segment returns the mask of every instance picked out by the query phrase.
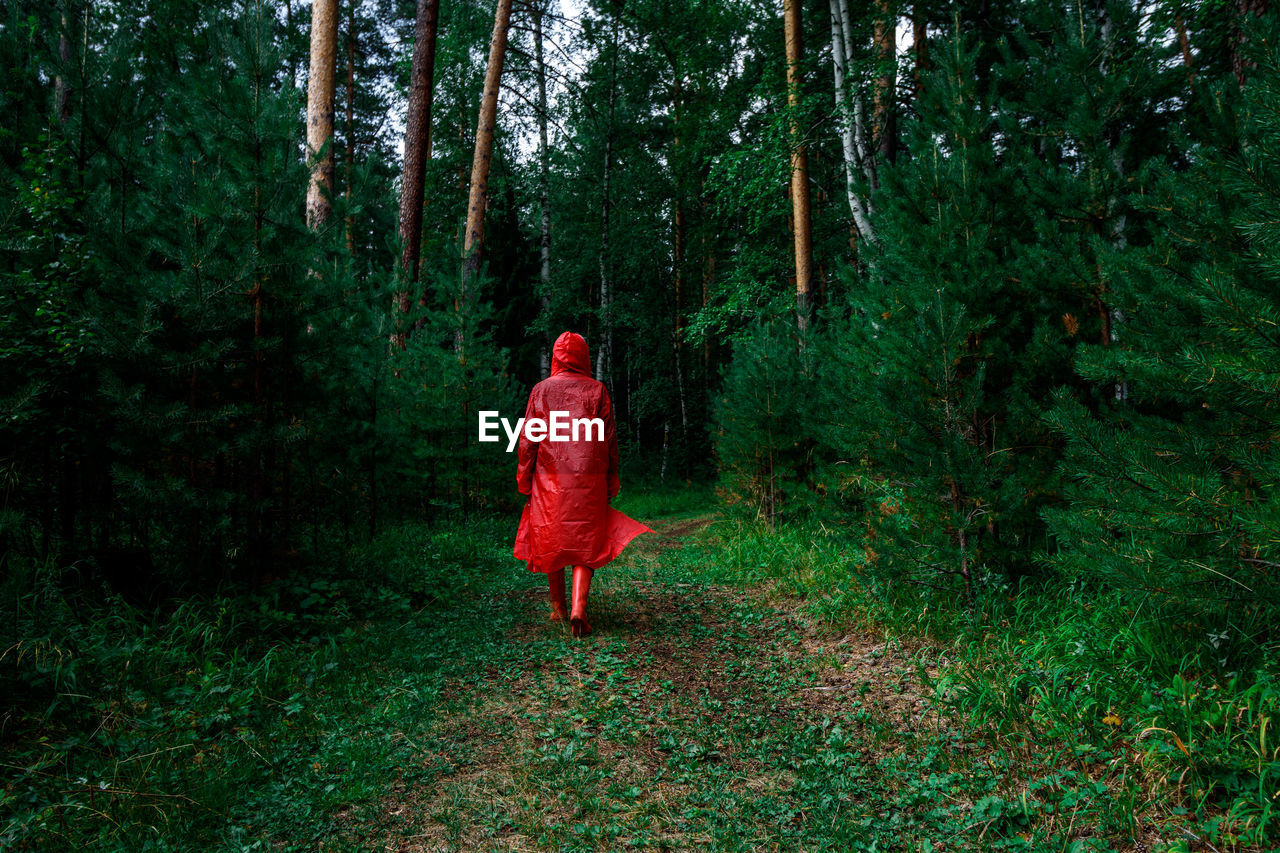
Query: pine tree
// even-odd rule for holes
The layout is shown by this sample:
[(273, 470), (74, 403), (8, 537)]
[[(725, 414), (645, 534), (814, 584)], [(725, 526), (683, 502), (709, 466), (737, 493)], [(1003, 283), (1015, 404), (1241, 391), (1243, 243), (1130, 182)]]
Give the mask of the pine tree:
[(187, 582), (251, 576), (263, 570), (270, 556), (289, 550), (290, 446), (297, 442), (314, 387), (298, 369), (331, 342), (319, 333), (317, 312), (335, 297), (318, 293), (319, 281), (306, 275), (316, 259), (301, 216), (307, 179), (298, 152), (297, 101), (280, 87), (276, 22), (265, 5), (251, 5), (235, 17), (213, 6), (204, 10), (200, 37), (178, 67), (159, 79), (168, 103), (149, 164), (137, 177), (145, 192), (132, 197), (116, 240), (128, 249), (111, 260), (117, 265), (109, 282), (93, 294), (89, 308), (104, 346), (103, 394), (112, 416), (108, 433), (117, 502), (134, 538), (154, 554), (178, 558)]
[(762, 325), (740, 339), (715, 406), (715, 450), (728, 503), (749, 505), (756, 516), (772, 528), (777, 520), (794, 515), (804, 507), (809, 473), (812, 466), (813, 443), (809, 436), (812, 419), (810, 390), (814, 377), (812, 358), (808, 350), (800, 347), (792, 329), (779, 323)]
[[(937, 73), (928, 79), (922, 115), (929, 117), (914, 128), (909, 160), (880, 170), (882, 187), (873, 223), (880, 242), (866, 278), (850, 286), (851, 313), (847, 320), (833, 324), (824, 349), (819, 387), (827, 395), (825, 441), (840, 461), (867, 459), (874, 474), (903, 484), (911, 526), (891, 525), (903, 537), (894, 548), (883, 547), (914, 582), (972, 594), (974, 578), (991, 557), (994, 521), (1006, 522), (1017, 509), (1026, 485), (1008, 476), (1016, 461), (1000, 449), (1016, 441), (1000, 421), (1007, 384), (992, 381), (1017, 365), (1009, 346), (1025, 331), (1008, 316), (1012, 261), (1008, 238), (1022, 225), (1026, 211), (993, 141), (997, 104), (974, 83), (975, 50), (954, 35)], [(878, 497), (868, 481), (869, 497)]]
[(1068, 506), (1045, 513), (1058, 546), (1048, 559), (1059, 573), (1123, 593), (1134, 603), (1135, 615), (1123, 629), (1147, 643), (1194, 655), (1200, 666), (1224, 671), (1245, 665), (1275, 639), (1277, 539), (1280, 414), (1275, 391), (1280, 379), (1280, 348), (1273, 331), (1280, 316), (1280, 199), (1274, 187), (1280, 186), (1280, 78), (1273, 55), (1246, 88), (1237, 130), (1230, 84), (1215, 95), (1223, 110), (1216, 123), (1217, 134), (1193, 148), (1194, 164), (1189, 171), (1165, 170), (1149, 203), (1161, 226), (1151, 247), (1136, 257), (1115, 261), (1108, 271), (1127, 319), (1123, 347), (1085, 347), (1076, 365), (1083, 377), (1095, 383), (1124, 382), (1126, 401), (1092, 414), (1081, 404), (1063, 398), (1052, 418), (1070, 441), (1065, 467), (1074, 482)]
[[(1059, 442), (1041, 419), (1054, 390), (1066, 384), (1090, 394), (1069, 372), (1070, 352), (1084, 336), (1123, 337), (1100, 263), (1129, 253), (1132, 240), (1145, 240), (1147, 218), (1132, 211), (1138, 183), (1128, 179), (1169, 146), (1171, 116), (1157, 107), (1164, 85), (1152, 40), (1140, 35), (1131, 10), (1119, 3), (1082, 25), (1053, 2), (1022, 6), (1018, 35), (995, 46), (976, 39), (958, 17), (932, 55), (933, 71), (923, 77), (905, 147), (895, 164), (881, 163), (873, 223), (879, 244), (864, 254), (867, 276), (849, 282), (850, 314), (831, 331), (822, 364), (830, 397), (825, 443), (836, 460), (862, 462), (850, 469), (875, 507), (886, 481), (903, 484), (908, 524), (881, 518), (898, 543), (884, 557), (921, 584), (950, 588), (949, 577), (971, 594), (979, 576), (1032, 573), (1031, 544), (1045, 541), (1039, 510), (1056, 494)], [(1041, 83), (1013, 86), (1030, 76)]]

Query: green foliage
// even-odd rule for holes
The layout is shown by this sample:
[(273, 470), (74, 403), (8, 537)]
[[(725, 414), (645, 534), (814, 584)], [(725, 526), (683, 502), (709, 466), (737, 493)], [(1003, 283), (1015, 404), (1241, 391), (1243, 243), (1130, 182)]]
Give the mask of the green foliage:
[[(1279, 208), (1273, 188), (1280, 173), (1280, 139), (1275, 132), (1278, 74), (1272, 65), (1260, 70), (1246, 90), (1238, 156), (1210, 148), (1190, 172), (1165, 174), (1151, 204), (1162, 214), (1160, 236), (1138, 262), (1115, 266), (1130, 341), (1123, 349), (1090, 347), (1080, 352), (1080, 373), (1097, 382), (1108, 376), (1123, 384), (1127, 404), (1093, 415), (1065, 398), (1054, 411), (1052, 420), (1070, 439), (1069, 467), (1076, 477), (1070, 505), (1047, 515), (1061, 546), (1048, 559), (1061, 574), (1092, 579), (1135, 595), (1147, 610), (1136, 631), (1163, 624), (1198, 623), (1188, 634), (1196, 665), (1218, 673), (1237, 669), (1256, 658), (1274, 638), (1271, 628), (1277, 604), (1274, 588), (1277, 457), (1272, 442), (1280, 426), (1274, 392), (1280, 357), (1270, 329), (1279, 315), (1275, 222)], [(1205, 641), (1223, 631), (1227, 644)]]
[[(301, 214), (308, 173), (300, 152), (299, 94), (282, 70), (292, 60), (281, 20), (263, 4), (204, 4), (197, 19), (169, 32), (182, 4), (159, 3), (152, 27), (131, 28), (115, 4), (74, 26), (91, 28), (75, 46), (86, 71), (64, 121), (15, 152), (17, 169), (5, 172), (6, 236), (0, 293), (0, 392), (5, 479), (0, 545), (32, 564), (61, 563), (152, 604), (185, 591), (268, 580), (322, 559), (320, 544), (336, 528), (347, 541), (389, 519), (485, 506), (512, 492), (506, 454), (481, 453), (473, 441), (475, 408), (515, 409), (505, 352), (491, 344), (491, 313), (482, 300), (458, 314), (447, 288), (457, 286), (457, 265), (424, 275), (429, 304), (410, 352), (390, 353), (392, 279), (385, 237), (369, 238), (371, 229), (385, 231), (389, 175), (377, 154), (340, 165), (344, 191), (334, 195), (331, 219), (317, 233), (306, 228)], [(450, 324), (462, 315), (473, 325), (474, 344), (464, 365), (454, 354)], [(359, 133), (376, 107), (360, 100), (348, 133)], [(0, 33), (6, 51), (23, 53), (22, 31)], [(369, 43), (369, 24), (353, 11), (345, 24)], [(18, 125), (43, 108), (39, 102), (23, 101)], [(376, 73), (377, 51), (359, 59), (361, 73)], [(37, 51), (31, 61), (55, 61)]]
[[(1066, 814), (1100, 832), (1133, 838), (1139, 824), (1165, 824), (1165, 835), (1180, 834), (1179, 825), (1215, 844), (1264, 846), (1275, 834), (1273, 796), (1278, 764), (1274, 730), (1278, 677), (1271, 666), (1226, 678), (1190, 675), (1173, 642), (1118, 632), (1116, 626), (1140, 618), (1139, 608), (1129, 594), (1091, 590), (1088, 583), (1028, 579), (1013, 588), (997, 576), (980, 579), (972, 608), (959, 610), (936, 598), (923, 600), (915, 586), (888, 582), (872, 556), (881, 541), (810, 522), (780, 524), (773, 532), (758, 524), (720, 522), (710, 527), (695, 564), (709, 567), (708, 579), (776, 590), (842, 636), (841, 646), (860, 636), (885, 634), (885, 648), (898, 643), (920, 649), (911, 675), (921, 679), (933, 704), (944, 716), (965, 761), (980, 760), (992, 775), (1014, 767), (1019, 796), (986, 800), (981, 808), (994, 825), (1016, 834), (1042, 832)], [(905, 785), (931, 804), (952, 790), (937, 754), (927, 766), (928, 784), (921, 776)]]
[[(60, 588), (56, 570), (10, 575), (1, 592), (9, 606), (0, 636), (0, 689), (10, 698), (3, 751), (8, 776), (0, 806), (0, 841), (7, 850), (227, 848), (278, 840), (296, 848), (331, 831), (336, 810), (379, 798), (393, 775), (407, 772), (410, 743), (398, 732), (406, 720), (430, 724), (432, 712), (421, 705), (439, 695), (432, 682), (440, 668), (457, 665), (458, 657), (438, 653), (443, 640), (455, 653), (485, 642), (485, 632), (467, 633), (451, 611), (475, 608), (482, 580), (505, 569), (522, 578), (504, 545), (511, 531), (488, 520), (462, 528), (395, 527), (367, 545), (349, 549), (330, 542), (332, 559), (308, 580), (281, 581), (246, 596), (191, 598), (165, 617), (144, 619), (116, 597)], [(374, 633), (356, 628), (356, 620), (380, 620)]]
[(295, 212), (302, 203), (307, 171), (290, 151), (297, 138), (294, 97), (276, 86), (275, 20), (263, 9), (233, 19), (211, 10), (209, 33), (186, 72), (166, 80), (171, 129), (157, 140), (153, 159), (138, 178), (148, 190), (131, 206), (120, 237), (133, 252), (114, 256), (111, 278), (92, 293), (88, 305), (102, 341), (101, 403), (105, 416), (110, 476), (120, 511), (129, 518), (165, 520), (164, 526), (142, 523), (133, 535), (157, 553), (182, 562), (191, 579), (206, 582), (224, 577), (229, 567), (260, 572), (282, 520), (271, 496), (282, 492), (290, 457), (304, 435), (298, 424), (317, 405), (315, 374), (307, 369), (333, 341), (328, 317), (302, 314), (299, 305), (330, 312), (335, 301), (323, 291), (341, 284), (312, 271), (324, 262)]
[[(469, 311), (457, 312), (452, 309), (462, 290), (461, 273), (454, 254), (423, 276), (435, 290), (431, 304), (420, 314), (406, 318), (407, 324), (419, 326), (408, 337), (406, 350), (392, 353), (387, 398), (382, 405), (387, 410), (389, 443), (385, 450), (400, 487), (430, 517), (442, 512), (513, 507), (515, 452), (507, 453), (505, 439), (495, 444), (481, 444), (476, 440), (479, 411), (494, 411), (511, 420), (523, 415), (526, 397), (506, 372), (507, 353), (494, 345), (487, 330), (488, 302), (478, 299)], [(483, 293), (493, 282), (482, 276), (471, 280), (467, 287)]]
[[(1276, 133), (1280, 74), (1269, 60), (1245, 88), (1240, 130), (1213, 147), (1206, 146), (1189, 172), (1164, 172), (1150, 202), (1162, 225), (1150, 249), (1111, 272), (1126, 319), (1124, 348), (1085, 347), (1077, 363), (1083, 376), (1124, 389), (1123, 403), (1094, 413), (1063, 397), (1050, 417), (1070, 442), (1065, 468), (1074, 476), (1068, 505), (1045, 513), (1058, 545), (1045, 559), (1060, 575), (1128, 596), (1135, 610), (1128, 616), (1112, 611), (1117, 637), (1156, 654), (1154, 671), (1178, 700), (1149, 708), (1154, 729), (1168, 734), (1155, 749), (1187, 780), (1197, 804), (1213, 802), (1229, 807), (1231, 833), (1255, 840), (1274, 832), (1275, 751), (1267, 725), (1274, 702), (1274, 673), (1257, 668), (1274, 657), (1276, 534), (1276, 376), (1280, 374), (1280, 355), (1270, 330), (1280, 313), (1276, 298), (1276, 183), (1280, 168), (1280, 137)], [(1230, 129), (1229, 116), (1216, 125)]]
[(0, 434), (6, 439), (3, 460), (5, 468), (4, 499), (0, 509), (0, 548), (36, 547), (22, 509), (20, 496), (33, 490), (32, 472), (19, 463), (24, 452), (47, 441), (48, 422), (73, 405), (82, 360), (96, 349), (94, 337), (78, 305), (93, 271), (82, 236), (76, 231), (73, 212), (78, 200), (67, 182), (71, 168), (66, 156), (47, 140), (40, 149), (23, 148), (20, 173), (15, 176), (11, 231), (4, 248), (14, 261), (0, 277)]
[(702, 512), (716, 501), (710, 484), (684, 483), (676, 485), (653, 482), (651, 477), (647, 480), (639, 476), (629, 476), (623, 471), (623, 489), (611, 504), (629, 516), (639, 519), (651, 519), (690, 515)]
[(803, 343), (779, 324), (761, 325), (740, 340), (733, 361), (728, 368), (715, 410), (716, 450), (726, 502), (744, 506), (771, 527), (784, 510), (794, 511), (812, 466), (811, 417), (809, 388), (814, 371), (809, 353), (800, 349)]

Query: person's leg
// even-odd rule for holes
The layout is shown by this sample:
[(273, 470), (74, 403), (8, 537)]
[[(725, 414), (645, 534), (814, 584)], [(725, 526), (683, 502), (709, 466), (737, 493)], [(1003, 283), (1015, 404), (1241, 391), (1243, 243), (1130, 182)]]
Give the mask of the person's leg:
[(548, 573), (549, 592), (552, 611), (550, 617), (551, 621), (563, 622), (569, 619), (566, 604), (565, 572), (563, 568)]
[(592, 632), (586, 613), (587, 601), (593, 570), (583, 566), (574, 566), (572, 577), (572, 609), (570, 619), (570, 624), (573, 636), (578, 637), (586, 636)]

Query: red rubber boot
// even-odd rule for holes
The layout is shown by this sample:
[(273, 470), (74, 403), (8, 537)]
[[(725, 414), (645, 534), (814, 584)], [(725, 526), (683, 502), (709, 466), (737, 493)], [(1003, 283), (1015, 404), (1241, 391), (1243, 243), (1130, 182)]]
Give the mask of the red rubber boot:
[(570, 619), (571, 632), (574, 637), (583, 637), (591, 634), (591, 628), (586, 615), (587, 603), (590, 585), (594, 570), (583, 566), (574, 566), (572, 577), (572, 609)]
[(554, 622), (563, 622), (569, 619), (566, 603), (565, 569), (560, 569), (555, 571), (547, 573), (549, 588), (549, 594), (552, 611), (549, 619)]

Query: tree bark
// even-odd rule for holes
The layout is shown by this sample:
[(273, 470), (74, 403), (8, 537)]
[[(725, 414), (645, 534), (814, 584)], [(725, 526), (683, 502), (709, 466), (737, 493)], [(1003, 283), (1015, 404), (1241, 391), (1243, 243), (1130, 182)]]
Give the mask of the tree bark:
[(510, 25), (512, 0), (498, 0), (477, 128), (470, 184), (463, 252), (465, 261), (464, 283), (478, 272), (484, 235), (484, 219), (496, 121), (497, 105)]
[[(688, 219), (685, 208), (682, 175), (679, 165), (683, 130), (681, 117), (684, 97), (683, 82), (680, 70), (672, 65), (673, 81), (671, 92), (673, 124), (673, 144), (672, 149), (674, 196), (673, 272), (674, 294), (674, 308), (673, 325), (677, 372), (681, 367), (680, 354), (684, 343), (685, 274), (688, 233)], [(677, 385), (682, 388), (680, 376)]]
[(847, 90), (848, 50), (844, 40), (845, 25), (839, 0), (830, 0), (830, 10), (832, 25), (831, 45), (834, 72), (835, 96), (846, 182), (846, 194), (856, 230), (862, 239), (874, 242), (874, 235), (868, 214), (869, 206), (858, 194), (856, 184), (856, 173), (859, 167), (854, 123)]
[[(705, 224), (711, 220), (708, 211), (708, 200), (706, 192), (706, 178), (705, 172), (699, 194), (700, 220), (704, 223), (701, 233), (701, 239), (703, 255), (701, 299), (701, 308), (705, 311), (709, 301), (711, 288), (714, 282), (716, 265), (715, 244), (709, 229)], [(713, 336), (709, 333), (704, 333), (703, 340), (702, 365), (704, 389), (708, 402), (711, 398), (712, 372), (712, 344)]]
[[(418, 0), (415, 20), (414, 47), (411, 63), (409, 96), (399, 208), (399, 233), (401, 241), (400, 273), (402, 284), (394, 299), (395, 307), (400, 313), (408, 313), (410, 305), (410, 292), (419, 278), (425, 173), (426, 163), (430, 156), (428, 149), (439, 0)], [(403, 347), (402, 336), (396, 340)]]
[(611, 367), (613, 342), (611, 261), (609, 252), (610, 240), (610, 210), (611, 206), (610, 187), (617, 82), (618, 20), (616, 14), (613, 21), (611, 44), (611, 72), (602, 181), (601, 222), (601, 237), (599, 257), (600, 283), (600, 340), (597, 348), (596, 371), (596, 381), (605, 382)]
[(1233, 30), (1231, 44), (1231, 60), (1233, 72), (1239, 85), (1243, 85), (1246, 77), (1246, 69), (1254, 67), (1254, 63), (1245, 59), (1243, 48), (1249, 40), (1248, 31), (1253, 25), (1250, 17), (1260, 17), (1269, 10), (1271, 0), (1236, 0), (1236, 22)]
[[(1127, 218), (1121, 207), (1122, 200), (1118, 191), (1111, 191), (1106, 200), (1106, 211), (1110, 221), (1109, 236), (1113, 246), (1121, 251), (1127, 246), (1126, 227)], [(1102, 5), (1101, 30), (1102, 49), (1099, 65), (1099, 74), (1104, 77), (1108, 75), (1116, 52), (1114, 23), (1107, 7)], [(1103, 346), (1115, 344), (1119, 339), (1119, 329), (1124, 323), (1125, 315), (1119, 308), (1103, 306), (1103, 296), (1106, 289), (1099, 264), (1099, 302), (1106, 314), (1103, 319)], [(1120, 130), (1112, 129), (1106, 136), (1117, 186), (1123, 186), (1126, 169), (1120, 145)], [(1113, 386), (1113, 397), (1118, 402), (1124, 403), (1128, 397), (1128, 385), (1122, 380), (1117, 380)]]
[(891, 9), (891, 0), (878, 0), (879, 12), (874, 25), (874, 39), (879, 69), (876, 85), (873, 115), (873, 141), (882, 162), (893, 162), (896, 155), (896, 113), (895, 109), (896, 67), (896, 35), (895, 18)]
[[(550, 256), (551, 234), (550, 177), (547, 112), (546, 69), (544, 54), (542, 22), (547, 0), (537, 0), (534, 16), (534, 41), (538, 99), (539, 159), (539, 202), (541, 215), (540, 244), (540, 272), (541, 302), (544, 322), (549, 322), (550, 302)], [(541, 374), (544, 378), (549, 375), (551, 356), (551, 337), (549, 329), (544, 328), (540, 360)]]
[[(285, 5), (285, 30), (286, 34), (285, 44), (289, 45), (292, 39), (294, 33), (293, 14), (293, 0), (286, 0)], [(297, 66), (295, 54), (291, 48), (288, 51), (288, 64), (289, 84), (291, 88), (297, 88)]]
[(1184, 66), (1187, 70), (1187, 80), (1190, 87), (1194, 82), (1193, 61), (1189, 37), (1185, 20), (1180, 11), (1175, 18), (1175, 25), (1179, 41), (1180, 51)]
[(802, 78), (800, 67), (802, 36), (800, 12), (800, 0), (784, 0), (784, 24), (786, 48), (788, 97), (790, 118), (791, 154), (791, 194), (794, 229), (794, 247), (796, 278), (797, 326), (803, 334), (810, 324), (812, 293), (812, 240), (807, 155), (798, 116)]
[(355, 5), (348, 6), (345, 106), (344, 196), (346, 201), (345, 234), (348, 253), (354, 253), (354, 219), (351, 212), (352, 172), (355, 150), (354, 80), (356, 45), (356, 26)]
[[(869, 188), (873, 191), (878, 188), (878, 178), (875, 166), (875, 159), (872, 155), (868, 141), (864, 106), (859, 84), (850, 94), (853, 108), (853, 126), (855, 150)], [(839, 6), (844, 54), (844, 64), (847, 71), (854, 67), (852, 24), (852, 19), (848, 0), (839, 0)], [(868, 213), (874, 213), (869, 207)]]
[(922, 85), (924, 74), (928, 69), (927, 19), (923, 8), (918, 0), (912, 7), (912, 28), (913, 32), (912, 45), (914, 57), (913, 83), (914, 97), (918, 98)]
[(60, 69), (55, 78), (55, 98), (58, 118), (59, 122), (65, 124), (70, 118), (72, 113), (70, 97), (70, 87), (66, 79), (65, 75), (71, 61), (70, 25), (66, 2), (64, 3), (60, 18), (61, 22), (58, 52)]
[[(420, 262), (421, 226), (426, 161), (429, 157), (427, 146), (433, 90), (435, 48), (439, 0), (418, 0), (415, 24), (415, 44), (412, 58), (399, 217), (402, 244), (401, 269), (409, 283), (418, 281)], [(408, 295), (406, 291), (399, 303), (403, 312), (408, 310)]]
[(334, 162), (332, 148), (336, 67), (337, 19), (338, 0), (313, 0), (310, 42), (310, 56), (307, 92), (307, 153), (311, 166), (311, 176), (306, 203), (307, 221), (310, 228), (318, 228), (327, 218), (331, 210), (329, 198), (334, 186)]
[[(680, 439), (687, 447), (688, 425), (683, 349), (684, 341), (685, 277), (688, 226), (684, 200), (682, 172), (677, 164), (672, 175), (675, 183), (673, 266), (674, 299), (671, 334), (674, 374), (681, 421)], [(682, 73), (673, 60), (672, 65), (673, 82), (671, 91), (674, 132), (673, 138), (672, 161), (679, 161), (683, 127), (681, 119), (684, 96)], [(669, 423), (664, 425), (662, 476), (664, 478), (669, 449)]]

